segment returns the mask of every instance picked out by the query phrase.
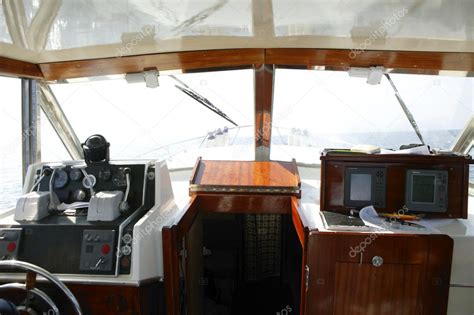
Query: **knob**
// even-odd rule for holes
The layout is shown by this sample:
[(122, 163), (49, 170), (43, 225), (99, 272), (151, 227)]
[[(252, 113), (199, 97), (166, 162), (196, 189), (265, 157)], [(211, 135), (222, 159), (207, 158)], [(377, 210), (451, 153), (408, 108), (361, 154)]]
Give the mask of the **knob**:
[(84, 176), (82, 183), (84, 187), (88, 189), (93, 188), (96, 184), (96, 177), (94, 175), (90, 174), (88, 174), (85, 178)]
[(69, 174), (70, 179), (73, 181), (78, 181), (82, 179), (83, 178), (83, 174), (81, 170), (77, 168), (72, 168)]
[(383, 258), (379, 256), (374, 256), (372, 259), (372, 263), (374, 267), (379, 267), (383, 265)]
[(80, 189), (79, 189), (75, 191), (73, 195), (74, 200), (79, 201), (84, 201), (86, 197), (86, 194), (84, 190)]
[(125, 244), (130, 244), (132, 242), (132, 238), (131, 234), (126, 233), (128, 234), (123, 235), (122, 240)]
[(110, 169), (103, 169), (99, 171), (99, 179), (101, 179), (103, 181), (108, 181), (111, 177), (112, 173)]
[(121, 248), (121, 253), (125, 256), (127, 256), (131, 254), (132, 250), (130, 246), (128, 245), (126, 245)]

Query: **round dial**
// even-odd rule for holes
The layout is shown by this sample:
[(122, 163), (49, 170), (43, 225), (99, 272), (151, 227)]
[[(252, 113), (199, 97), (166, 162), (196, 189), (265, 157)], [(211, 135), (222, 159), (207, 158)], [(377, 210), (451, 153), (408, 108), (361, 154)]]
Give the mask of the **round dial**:
[(81, 180), (83, 175), (81, 170), (79, 169), (71, 169), (69, 176), (72, 181), (77, 181)]
[(99, 171), (99, 179), (103, 181), (108, 181), (111, 177), (111, 173), (110, 169), (103, 169)]
[(89, 189), (95, 186), (96, 184), (96, 177), (94, 175), (90, 174), (87, 175), (87, 176), (83, 178), (82, 183), (85, 188)]
[(79, 189), (75, 191), (73, 195), (74, 200), (79, 201), (84, 201), (86, 199), (86, 195), (87, 196), (85, 191), (81, 189)]
[(68, 174), (63, 170), (56, 170), (54, 174), (54, 176), (53, 187), (56, 189), (61, 189), (65, 187), (67, 185), (68, 181)]
[(127, 183), (126, 180), (126, 176), (123, 169), (121, 167), (114, 175), (112, 179), (113, 182), (115, 186), (119, 188), (126, 187)]

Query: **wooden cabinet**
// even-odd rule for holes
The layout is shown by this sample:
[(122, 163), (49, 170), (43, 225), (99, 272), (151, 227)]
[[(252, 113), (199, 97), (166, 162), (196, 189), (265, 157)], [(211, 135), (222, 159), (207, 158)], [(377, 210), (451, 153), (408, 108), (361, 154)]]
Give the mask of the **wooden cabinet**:
[(449, 237), (441, 235), (395, 235), (360, 233), (321, 233), (314, 231), (308, 236), (307, 253), (307, 265), (309, 269), (309, 276), (307, 282), (305, 314), (365, 314), (391, 314), (446, 314), (449, 289), (452, 249), (453, 243)]
[[(203, 288), (199, 284), (202, 270), (200, 232), (200, 215), (210, 212), (224, 214), (275, 214), (286, 215), (294, 229), (297, 239), (293, 245), (301, 248), (301, 264), (291, 268), (298, 269), (297, 284), (298, 298), (294, 313), (316, 315), (362, 314), (366, 315), (405, 314), (446, 315), (453, 243), (449, 237), (440, 235), (376, 234), (367, 233), (323, 232), (311, 228), (300, 214), (298, 197), (300, 190), (299, 178), (294, 163), (224, 162), (198, 162), (191, 183), (191, 199), (182, 216), (175, 224), (163, 229), (163, 236), (165, 287), (167, 315), (180, 315), (185, 307), (187, 314), (203, 314), (201, 297)], [(279, 175), (274, 180), (270, 173)], [(282, 309), (275, 309), (275, 313)]]

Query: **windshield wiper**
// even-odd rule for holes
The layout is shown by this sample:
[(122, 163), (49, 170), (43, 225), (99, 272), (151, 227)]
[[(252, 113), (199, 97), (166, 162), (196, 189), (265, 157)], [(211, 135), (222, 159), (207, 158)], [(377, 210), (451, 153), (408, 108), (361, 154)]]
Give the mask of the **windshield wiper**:
[(238, 126), (238, 124), (236, 123), (222, 111), (208, 100), (183, 82), (177, 78), (173, 75), (169, 76), (178, 82), (183, 86), (177, 85), (174, 86), (201, 104), (221, 117), (225, 119), (231, 123), (236, 126)]
[(421, 144), (425, 145), (425, 143), (421, 133), (414, 117), (410, 111), (401, 97), (398, 91), (389, 74), (385, 72), (385, 75), (392, 87), (395, 93), (395, 95), (405, 114), (411, 125), (418, 137), (421, 142)]

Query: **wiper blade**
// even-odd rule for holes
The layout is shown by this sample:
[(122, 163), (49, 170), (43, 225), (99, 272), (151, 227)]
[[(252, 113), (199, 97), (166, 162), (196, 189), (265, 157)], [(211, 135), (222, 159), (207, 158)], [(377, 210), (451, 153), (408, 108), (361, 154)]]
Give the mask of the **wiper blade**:
[(424, 140), (414, 117), (399, 94), (398, 90), (392, 80), (389, 74), (385, 72), (385, 75), (393, 89), (395, 93), (395, 95), (405, 114), (417, 136), (421, 142), (421, 144), (425, 145), (425, 141)]
[(177, 78), (174, 75), (169, 76), (184, 86), (176, 85), (174, 86), (201, 104), (221, 117), (225, 119), (231, 123), (236, 126), (238, 126), (238, 124), (233, 121), (233, 120), (217, 107), (208, 100), (183, 82)]

